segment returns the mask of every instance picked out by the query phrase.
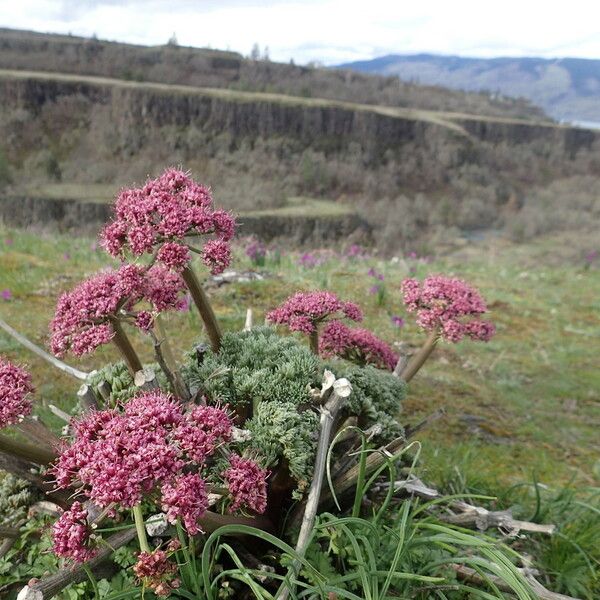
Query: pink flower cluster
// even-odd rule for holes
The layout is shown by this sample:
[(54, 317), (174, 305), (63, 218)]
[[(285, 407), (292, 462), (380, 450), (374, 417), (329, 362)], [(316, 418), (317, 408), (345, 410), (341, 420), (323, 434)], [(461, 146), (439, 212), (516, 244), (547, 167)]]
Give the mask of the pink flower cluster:
[(417, 324), (424, 329), (429, 330), (439, 328), (442, 337), (451, 342), (458, 342), (465, 336), (481, 341), (489, 341), (495, 332), (495, 327), (491, 322), (479, 319), (478, 316), (488, 311), (484, 300), (476, 290), (460, 279), (444, 277), (436, 275), (427, 277), (422, 284), (415, 279), (409, 278), (404, 280), (401, 287), (405, 304), (408, 310), (417, 314)]
[(25, 416), (30, 415), (32, 408), (32, 404), (28, 395), (34, 392), (30, 374), (23, 369), (0, 357), (0, 429), (19, 422)]
[(194, 535), (201, 531), (198, 525), (198, 521), (204, 514), (208, 508), (208, 497), (204, 480), (197, 474), (186, 474), (179, 477), (173, 482), (167, 482), (161, 487), (162, 509), (166, 512), (168, 521), (174, 524), (180, 518), (189, 534)]
[[(151, 304), (153, 309), (158, 312), (170, 309), (179, 309), (183, 306), (185, 286), (181, 276), (160, 265), (155, 265), (146, 271), (138, 265), (129, 264), (123, 266), (116, 271), (112, 270), (99, 273), (84, 281), (72, 290), (61, 295), (58, 301), (55, 315), (50, 325), (51, 333), (51, 349), (56, 355), (61, 356), (70, 349), (77, 356), (92, 351), (99, 346), (110, 341), (114, 334), (110, 319), (116, 315), (120, 309), (131, 311), (137, 302), (145, 300)], [(136, 324), (146, 332), (151, 326), (153, 318), (146, 310), (136, 316)]]
[(319, 347), (320, 353), (326, 356), (334, 355), (363, 364), (371, 364), (379, 368), (393, 370), (397, 362), (398, 358), (392, 349), (382, 340), (365, 328), (351, 328), (339, 321), (332, 321), (326, 325), (321, 334)]
[[(156, 498), (171, 523), (180, 518), (190, 535), (200, 531), (199, 521), (208, 508), (208, 496), (205, 481), (199, 473), (220, 444), (231, 440), (232, 421), (225, 408), (199, 405), (189, 410), (161, 391), (137, 395), (122, 407), (91, 413), (73, 424), (75, 438), (72, 444), (64, 449), (51, 470), (58, 488), (76, 487), (79, 491), (102, 508), (114, 503), (123, 508), (132, 508), (148, 497)], [(266, 500), (266, 473), (251, 460), (232, 455), (231, 466), (222, 476), (229, 484), (233, 499), (232, 511), (246, 505), (259, 512), (264, 511)]]
[(223, 474), (233, 501), (230, 507), (230, 511), (235, 511), (242, 507), (246, 507), (258, 513), (264, 513), (267, 503), (267, 488), (266, 479), (268, 475), (267, 471), (260, 468), (253, 460), (241, 457), (233, 454), (230, 458), (230, 466)]
[(169, 560), (168, 554), (164, 550), (156, 549), (151, 552), (142, 552), (138, 554), (138, 562), (133, 566), (133, 570), (137, 578), (145, 583), (154, 593), (157, 597), (165, 597), (169, 596), (173, 588), (177, 589), (180, 585), (180, 580), (173, 577), (177, 571), (177, 566)]
[[(202, 466), (207, 457), (213, 454), (220, 443), (230, 439), (232, 423), (225, 409), (199, 406), (190, 412), (170, 397), (160, 392), (140, 394), (128, 402), (122, 409), (111, 409), (92, 413), (74, 424), (75, 438), (73, 444), (62, 452), (52, 470), (59, 488), (78, 486), (83, 493), (103, 508), (114, 502), (124, 507), (133, 507), (141, 501), (144, 494), (153, 492), (162, 485), (190, 488), (187, 480), (177, 483), (183, 468), (191, 465)], [(190, 505), (191, 512), (186, 516), (184, 503), (177, 510), (169, 493), (165, 503), (174, 506), (174, 511), (191, 525), (200, 515), (199, 505)], [(209, 412), (208, 423), (219, 421), (213, 432), (202, 424), (201, 412)], [(193, 447), (193, 456), (187, 451)], [(172, 489), (165, 487), (167, 493)], [(200, 439), (201, 445), (195, 446)]]
[(356, 304), (339, 300), (335, 294), (325, 291), (315, 292), (298, 292), (290, 297), (281, 305), (267, 314), (267, 319), (274, 323), (287, 325), (291, 331), (299, 331), (309, 334), (315, 331), (318, 324), (332, 316), (344, 316), (355, 321), (362, 321), (362, 312)]
[(53, 552), (58, 556), (71, 559), (77, 562), (84, 562), (96, 556), (97, 550), (92, 544), (90, 537), (91, 533), (91, 529), (87, 521), (88, 513), (83, 507), (80, 502), (75, 501), (69, 510), (63, 513), (53, 526), (52, 534), (53, 538)]
[(206, 242), (202, 252), (204, 261), (214, 274), (219, 273), (230, 263), (230, 252), (229, 243), (235, 232), (235, 220), (231, 214), (222, 210), (214, 210), (212, 197), (209, 189), (193, 181), (187, 173), (176, 169), (167, 169), (159, 178), (147, 181), (143, 187), (122, 190), (117, 197), (114, 207), (114, 219), (101, 233), (101, 244), (112, 256), (123, 256), (126, 249), (136, 256), (152, 252), (156, 246), (162, 244), (156, 258), (170, 268), (180, 269), (186, 267), (191, 258), (186, 238), (195, 235), (212, 235), (216, 238)]

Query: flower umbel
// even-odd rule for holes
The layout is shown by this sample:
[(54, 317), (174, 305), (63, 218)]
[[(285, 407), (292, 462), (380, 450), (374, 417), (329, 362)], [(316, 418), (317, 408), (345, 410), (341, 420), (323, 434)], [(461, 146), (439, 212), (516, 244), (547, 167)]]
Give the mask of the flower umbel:
[(137, 578), (151, 588), (158, 597), (165, 597), (169, 596), (173, 588), (178, 588), (180, 584), (179, 580), (173, 576), (177, 571), (177, 566), (169, 560), (169, 555), (163, 550), (157, 549), (151, 552), (142, 552), (138, 554), (138, 562), (133, 566), (133, 570)]
[(155, 265), (146, 271), (142, 267), (135, 265), (125, 265), (117, 270), (110, 270), (97, 274), (82, 282), (71, 291), (63, 294), (58, 301), (55, 315), (50, 325), (52, 351), (60, 357), (70, 350), (78, 356), (92, 351), (101, 345), (110, 342), (114, 335), (111, 319), (125, 316), (121, 311), (126, 311), (132, 318), (134, 323), (146, 331), (151, 325), (151, 321), (146, 314), (138, 320), (133, 312), (135, 304), (145, 299), (157, 313), (169, 309), (179, 309), (183, 301), (184, 283), (179, 275), (160, 265)]
[(232, 503), (230, 507), (231, 512), (235, 511), (242, 507), (246, 507), (258, 513), (264, 513), (267, 503), (267, 486), (266, 479), (269, 473), (265, 470), (260, 468), (255, 461), (233, 454), (230, 458), (230, 466), (223, 474), (223, 475), (232, 498)]
[(212, 197), (209, 189), (193, 181), (187, 173), (176, 169), (167, 169), (160, 177), (147, 181), (145, 185), (139, 188), (124, 189), (119, 193), (114, 206), (114, 220), (101, 232), (101, 244), (112, 256), (123, 256), (126, 250), (137, 256), (151, 252), (159, 246), (156, 259), (171, 268), (181, 269), (187, 266), (192, 258), (188, 248), (194, 248), (190, 241), (194, 236), (211, 235), (215, 238), (206, 242), (202, 251), (205, 262), (215, 274), (220, 272), (229, 265), (230, 258), (229, 243), (235, 232), (235, 220), (231, 214), (222, 210), (214, 210)]
[(351, 328), (339, 321), (332, 321), (324, 327), (320, 340), (320, 352), (324, 355), (336, 355), (361, 364), (371, 364), (379, 368), (393, 370), (398, 360), (397, 356), (387, 344), (368, 330), (363, 328)]
[(25, 416), (29, 415), (32, 409), (32, 405), (29, 395), (34, 392), (30, 374), (23, 369), (0, 357), (0, 429), (19, 422)]
[(92, 547), (90, 537), (91, 529), (87, 521), (88, 512), (82, 507), (81, 503), (76, 501), (69, 510), (63, 513), (53, 526), (53, 552), (58, 556), (71, 559), (77, 562), (84, 562), (94, 557), (97, 553), (97, 549)]
[(279, 307), (269, 312), (267, 316), (268, 320), (274, 323), (287, 325), (291, 331), (299, 331), (309, 334), (315, 331), (318, 324), (330, 317), (346, 317), (355, 321), (362, 321), (362, 312), (356, 304), (339, 300), (335, 294), (325, 291), (315, 292), (298, 292), (290, 297)]
[(478, 318), (487, 311), (486, 303), (478, 292), (462, 280), (436, 275), (427, 277), (422, 284), (414, 278), (408, 278), (403, 281), (401, 287), (405, 304), (408, 311), (417, 313), (417, 324), (424, 329), (429, 331), (439, 328), (441, 337), (451, 342), (458, 342), (465, 336), (481, 341), (489, 341), (495, 332), (495, 326), (490, 322)]

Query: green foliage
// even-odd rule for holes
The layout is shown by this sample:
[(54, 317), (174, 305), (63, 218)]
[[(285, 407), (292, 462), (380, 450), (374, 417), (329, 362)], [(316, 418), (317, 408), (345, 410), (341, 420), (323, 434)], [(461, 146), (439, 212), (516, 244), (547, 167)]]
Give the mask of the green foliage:
[(284, 337), (277, 335), (274, 329), (267, 327), (259, 327), (247, 332), (230, 332), (223, 335), (221, 350), (217, 356), (209, 349), (199, 364), (195, 356), (191, 355), (184, 369), (184, 377), (188, 382), (193, 393), (198, 391), (206, 395), (208, 399), (214, 402), (226, 402), (233, 406), (251, 403), (256, 407), (261, 402), (278, 402), (291, 403), (298, 407), (311, 401), (307, 385), (320, 385), (320, 361), (305, 347), (301, 345), (292, 337)]
[(7, 526), (15, 525), (20, 521), (26, 517), (28, 508), (33, 501), (34, 495), (27, 482), (7, 472), (0, 472), (0, 525)]
[(401, 411), (401, 403), (406, 394), (406, 384), (397, 377), (386, 371), (380, 370), (368, 365), (363, 367), (351, 364), (343, 361), (336, 360), (329, 362), (328, 367), (335, 373), (338, 378), (345, 377), (351, 382), (353, 389), (349, 399), (350, 411), (359, 416), (360, 427), (364, 429), (378, 423), (382, 428), (381, 433), (375, 436), (376, 441), (385, 442), (395, 438), (403, 434), (404, 430), (397, 417)]
[[(109, 404), (113, 406), (119, 403), (125, 402), (139, 391), (124, 361), (109, 364), (99, 370), (92, 372), (88, 378), (87, 382), (92, 388), (97, 395), (99, 395), (99, 386), (105, 381), (110, 387), (110, 393)], [(155, 374), (159, 384), (162, 389), (168, 389), (166, 378), (157, 364), (144, 365), (144, 368), (151, 368)]]
[(288, 462), (290, 473), (298, 483), (298, 489), (295, 495), (300, 498), (301, 494), (308, 486), (312, 475), (315, 452), (316, 452), (319, 417), (315, 412), (308, 410), (299, 412), (297, 406), (291, 402), (260, 402), (252, 418), (245, 424), (252, 434), (252, 446), (258, 449), (261, 457), (266, 460), (267, 465), (277, 464), (279, 458), (283, 457)]

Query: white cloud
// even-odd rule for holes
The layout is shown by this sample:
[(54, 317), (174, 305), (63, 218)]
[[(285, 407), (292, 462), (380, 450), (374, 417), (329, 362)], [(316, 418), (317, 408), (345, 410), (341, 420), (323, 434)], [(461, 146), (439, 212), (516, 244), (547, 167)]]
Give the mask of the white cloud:
[(293, 57), (299, 64), (317, 59), (327, 64), (375, 57), (383, 54), (428, 52), (472, 56), (566, 56), (600, 58), (600, 5), (589, 0), (572, 0), (568, 3), (545, 0), (506, 0), (492, 3), (481, 0), (422, 0), (418, 2), (403, 0), (62, 0), (0, 0), (0, 26), (91, 36), (94, 32), (100, 38), (144, 44), (163, 44), (175, 33), (180, 44), (232, 49), (247, 54), (254, 42), (269, 47), (271, 58), (286, 61)]

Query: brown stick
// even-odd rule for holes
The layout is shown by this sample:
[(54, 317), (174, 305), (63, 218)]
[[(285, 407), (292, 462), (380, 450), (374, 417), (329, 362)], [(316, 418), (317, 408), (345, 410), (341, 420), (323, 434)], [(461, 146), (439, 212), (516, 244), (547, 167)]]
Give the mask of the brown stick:
[[(553, 592), (544, 587), (540, 582), (536, 580), (530, 569), (519, 569), (537, 597), (541, 600), (579, 600), (576, 598)], [(487, 581), (475, 570), (466, 566), (457, 564), (451, 564), (450, 567), (455, 571), (458, 578), (468, 583), (473, 583), (477, 585), (487, 585)], [(498, 587), (501, 591), (512, 592), (512, 588), (503, 580), (499, 577), (488, 573), (486, 577)]]
[(410, 360), (400, 376), (405, 382), (409, 382), (424, 364), (435, 348), (439, 339), (439, 329), (437, 328), (431, 331), (423, 346), (419, 350)]
[(309, 338), (310, 348), (313, 353), (314, 354), (318, 356), (319, 354), (319, 337), (317, 329), (315, 325), (315, 330), (310, 333)]
[[(301, 557), (306, 550), (313, 529), (320, 498), (332, 430), (335, 418), (346, 399), (333, 392), (321, 410), (320, 423), (320, 431), (315, 462), (313, 477), (307, 498), (303, 517), (296, 545), (296, 550)], [(286, 600), (291, 592), (287, 587), (278, 595), (277, 600)], [(297, 571), (299, 564), (295, 561), (290, 568), (291, 576)]]
[(110, 319), (110, 320), (114, 333), (112, 340), (120, 351), (132, 376), (143, 369), (142, 364), (129, 339), (125, 333), (119, 320), (115, 317)]
[(28, 482), (32, 486), (44, 493), (48, 498), (63, 508), (67, 508), (72, 504), (71, 494), (66, 490), (55, 490), (55, 486), (41, 477), (35, 468), (34, 464), (16, 456), (5, 453), (0, 451), (0, 469), (13, 474)]
[[(459, 513), (450, 515), (443, 514), (438, 517), (445, 522), (462, 525), (474, 525), (481, 530), (485, 530), (492, 526), (508, 531), (511, 535), (515, 535), (520, 531), (526, 531), (534, 533), (540, 533), (551, 535), (555, 532), (556, 528), (553, 524), (541, 524), (513, 519), (510, 511), (490, 511), (482, 507), (472, 505), (466, 502), (458, 500), (451, 500), (447, 504), (451, 509)], [(428, 501), (444, 498), (436, 489), (427, 486), (419, 479), (411, 476), (408, 480), (394, 482), (394, 488)], [(381, 487), (388, 487), (388, 484)]]
[(188, 266), (182, 272), (182, 276), (196, 307), (198, 310), (205, 325), (212, 349), (215, 353), (219, 351), (222, 335), (213, 310), (203, 289), (193, 270)]
[(413, 426), (407, 426), (405, 431), (405, 435), (407, 439), (413, 437), (414, 435), (442, 417), (445, 413), (445, 408), (440, 408), (415, 425)]
[(39, 465), (47, 465), (58, 457), (55, 452), (45, 447), (40, 447), (25, 443), (4, 435), (0, 435), (0, 451), (12, 456), (32, 462)]
[(0, 318), (0, 328), (2, 329), (26, 348), (52, 365), (56, 368), (80, 380), (86, 380), (88, 376), (88, 373), (79, 370), (66, 364), (42, 349), (14, 329), (3, 320)]
[(29, 417), (25, 417), (20, 423), (16, 424), (16, 428), (25, 436), (36, 445), (43, 445), (51, 450), (56, 447), (60, 443), (60, 439), (41, 422)]
[[(85, 580), (87, 576), (81, 564), (70, 567), (66, 567), (60, 570), (56, 573), (24, 588), (32, 591), (32, 598), (34, 592), (41, 592), (44, 600), (48, 600), (56, 595), (61, 591), (71, 584), (81, 582)], [(114, 551), (128, 543), (136, 537), (136, 530), (133, 528), (118, 532), (106, 540), (107, 545), (103, 547), (94, 558), (85, 563), (92, 571), (96, 571), (104, 561), (108, 559)]]

